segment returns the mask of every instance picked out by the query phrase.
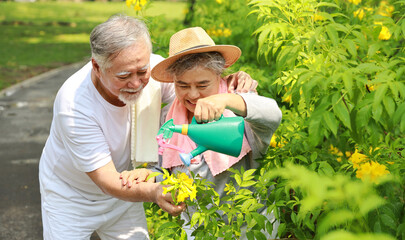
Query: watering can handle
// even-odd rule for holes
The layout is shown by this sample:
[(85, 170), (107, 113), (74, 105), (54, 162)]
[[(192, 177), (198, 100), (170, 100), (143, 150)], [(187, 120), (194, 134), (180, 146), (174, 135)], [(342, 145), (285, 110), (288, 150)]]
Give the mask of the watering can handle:
[[(194, 116), (193, 117), (191, 123), (192, 124), (200, 124), (198, 123), (197, 123)], [(221, 114), (221, 117), (217, 120), (215, 121), (218, 121), (222, 119), (223, 118), (223, 114)]]

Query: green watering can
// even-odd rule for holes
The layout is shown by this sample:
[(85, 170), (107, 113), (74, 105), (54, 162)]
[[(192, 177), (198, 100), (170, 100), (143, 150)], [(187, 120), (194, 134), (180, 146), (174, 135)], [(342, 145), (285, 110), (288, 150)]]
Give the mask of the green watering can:
[[(244, 130), (244, 121), (243, 117), (222, 117), (218, 120), (210, 123), (198, 124), (193, 117), (191, 124), (174, 125), (172, 119), (163, 124), (158, 133), (157, 139), (161, 148), (159, 150), (159, 154), (162, 154), (164, 148), (169, 147), (181, 152), (179, 155), (183, 163), (187, 166), (191, 164), (191, 159), (207, 150), (209, 150), (229, 155), (236, 157), (240, 155), (243, 140)], [(185, 153), (181, 148), (181, 146), (173, 146), (164, 141), (171, 138), (174, 132), (189, 136), (196, 144), (197, 148), (193, 150), (189, 153)]]

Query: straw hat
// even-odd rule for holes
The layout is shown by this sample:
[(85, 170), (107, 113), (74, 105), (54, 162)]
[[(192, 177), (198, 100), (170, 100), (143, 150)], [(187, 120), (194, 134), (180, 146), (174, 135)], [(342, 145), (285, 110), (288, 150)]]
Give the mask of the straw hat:
[(225, 60), (225, 68), (229, 67), (237, 61), (241, 54), (241, 50), (237, 46), (229, 45), (215, 45), (215, 43), (205, 31), (205, 30), (200, 27), (194, 27), (190, 28), (184, 29), (176, 33), (172, 36), (170, 40), (169, 51), (169, 57), (164, 60), (155, 66), (152, 70), (151, 74), (154, 79), (161, 82), (174, 82), (170, 75), (165, 71), (168, 67), (181, 57), (186, 55), (195, 53), (212, 52), (217, 52), (221, 53)]

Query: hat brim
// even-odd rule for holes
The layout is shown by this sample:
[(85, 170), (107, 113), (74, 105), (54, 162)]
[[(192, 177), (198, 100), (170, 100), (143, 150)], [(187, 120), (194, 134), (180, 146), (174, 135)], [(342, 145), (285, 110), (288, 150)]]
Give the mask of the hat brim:
[(159, 63), (152, 69), (151, 74), (152, 78), (157, 81), (164, 82), (173, 82), (172, 76), (166, 72), (167, 68), (177, 60), (181, 57), (187, 55), (195, 53), (212, 52), (217, 52), (221, 53), (225, 60), (225, 68), (227, 68), (234, 64), (238, 60), (241, 55), (241, 50), (237, 46), (229, 45), (217, 45), (213, 46), (207, 46), (198, 48), (194, 48), (177, 54), (167, 58)]

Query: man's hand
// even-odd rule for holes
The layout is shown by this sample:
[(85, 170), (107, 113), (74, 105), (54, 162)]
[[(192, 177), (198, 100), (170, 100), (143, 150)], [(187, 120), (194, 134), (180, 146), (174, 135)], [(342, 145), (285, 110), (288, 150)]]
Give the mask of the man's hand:
[(173, 216), (177, 216), (179, 215), (185, 210), (186, 204), (183, 202), (176, 206), (173, 201), (172, 198), (171, 193), (163, 194), (163, 186), (159, 186), (159, 188), (156, 192), (156, 197), (154, 202), (159, 205), (159, 207), (163, 210), (167, 212)]
[(250, 75), (245, 72), (241, 71), (229, 75), (224, 78), (227, 80), (228, 86), (228, 93), (232, 93), (236, 92), (243, 93), (249, 92), (253, 92), (257, 93), (256, 89), (258, 85), (257, 81), (252, 79)]
[[(124, 171), (120, 174), (120, 178), (123, 186), (127, 185), (128, 188), (130, 188), (135, 180), (135, 184), (142, 182), (145, 182), (147, 178), (152, 172), (151, 170), (143, 168), (139, 168), (141, 169), (135, 169), (131, 171)], [(153, 177), (146, 182), (155, 182), (155, 178)]]

